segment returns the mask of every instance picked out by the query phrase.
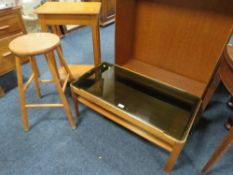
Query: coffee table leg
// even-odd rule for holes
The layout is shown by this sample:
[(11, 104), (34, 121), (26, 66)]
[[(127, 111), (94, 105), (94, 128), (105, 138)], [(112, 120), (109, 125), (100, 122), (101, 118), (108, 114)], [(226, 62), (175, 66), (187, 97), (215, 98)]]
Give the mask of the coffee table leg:
[(172, 170), (175, 164), (177, 159), (178, 159), (179, 156), (181, 151), (182, 151), (184, 144), (185, 143), (176, 143), (173, 148), (173, 150), (170, 154), (169, 158), (164, 168), (164, 171), (169, 172)]
[(78, 103), (77, 96), (73, 91), (71, 88), (71, 93), (74, 106), (76, 117), (79, 117), (79, 112)]
[(0, 85), (0, 97), (4, 96), (4, 91), (2, 87)]

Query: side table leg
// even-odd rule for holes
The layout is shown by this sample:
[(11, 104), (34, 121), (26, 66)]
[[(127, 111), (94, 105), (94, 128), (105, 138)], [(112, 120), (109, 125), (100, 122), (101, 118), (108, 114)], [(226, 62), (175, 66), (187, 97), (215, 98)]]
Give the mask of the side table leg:
[(56, 48), (56, 52), (57, 51), (61, 66), (63, 66), (66, 71), (70, 76), (70, 80), (73, 80), (74, 78), (65, 60), (62, 53), (61, 46), (59, 46)]
[(101, 52), (100, 43), (100, 39), (99, 24), (97, 18), (93, 25), (91, 26), (92, 28), (92, 34), (93, 44), (94, 60), (94, 64), (96, 65), (100, 64), (101, 60)]
[(75, 111), (76, 117), (79, 117), (79, 112), (78, 103), (77, 96), (73, 91), (71, 88), (71, 93), (74, 107)]
[(38, 19), (41, 27), (41, 31), (43, 32), (47, 32), (48, 29), (46, 24), (44, 15), (38, 15)]

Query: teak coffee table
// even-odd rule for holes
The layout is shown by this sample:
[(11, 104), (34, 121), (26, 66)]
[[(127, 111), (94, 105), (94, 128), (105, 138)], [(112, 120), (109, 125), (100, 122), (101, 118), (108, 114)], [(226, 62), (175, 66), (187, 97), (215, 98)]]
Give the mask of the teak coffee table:
[(121, 67), (107, 63), (102, 63), (102, 64), (92, 69), (71, 84), (71, 90), (77, 116), (78, 116), (78, 102), (81, 102), (109, 119), (130, 130), (157, 145), (158, 145), (171, 153), (165, 168), (166, 171), (170, 171), (175, 163), (186, 141), (196, 116), (199, 110), (201, 102), (200, 98), (170, 86), (151, 79)]

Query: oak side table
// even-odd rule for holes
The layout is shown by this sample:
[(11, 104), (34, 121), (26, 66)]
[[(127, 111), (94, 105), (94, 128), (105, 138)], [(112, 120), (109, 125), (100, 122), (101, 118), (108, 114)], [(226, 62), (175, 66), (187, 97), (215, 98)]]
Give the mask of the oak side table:
[(94, 57), (94, 64), (97, 65), (101, 62), (100, 36), (99, 31), (99, 15), (101, 7), (101, 3), (97, 2), (47, 2), (41, 6), (34, 11), (38, 16), (41, 27), (42, 32), (46, 32), (47, 30), (47, 26), (50, 25), (52, 26), (52, 29), (54, 29), (54, 26), (59, 25), (76, 25), (74, 24), (82, 25), (86, 25), (91, 26), (92, 30), (93, 47)]

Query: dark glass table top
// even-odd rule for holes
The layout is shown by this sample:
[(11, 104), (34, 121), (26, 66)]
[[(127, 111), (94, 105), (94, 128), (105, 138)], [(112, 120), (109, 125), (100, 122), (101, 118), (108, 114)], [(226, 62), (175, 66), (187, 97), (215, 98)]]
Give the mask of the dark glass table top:
[(200, 101), (199, 98), (170, 86), (166, 85), (133, 72), (117, 66), (106, 63), (102, 63), (102, 64), (94, 68), (85, 74), (78, 80), (74, 81), (72, 84), (73, 87), (80, 89), (112, 105), (132, 116), (142, 122), (159, 129), (160, 130), (176, 139), (181, 140), (185, 137), (186, 132), (190, 127), (190, 123), (195, 116), (194, 115)]

